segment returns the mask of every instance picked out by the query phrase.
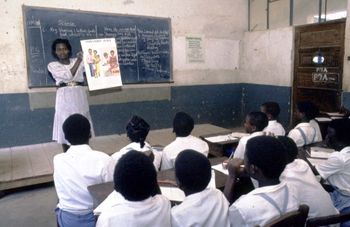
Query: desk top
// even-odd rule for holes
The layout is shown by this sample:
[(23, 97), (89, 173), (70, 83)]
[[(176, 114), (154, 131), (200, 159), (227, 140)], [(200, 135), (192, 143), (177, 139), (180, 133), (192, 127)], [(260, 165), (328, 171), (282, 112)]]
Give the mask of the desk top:
[[(114, 189), (114, 183), (112, 182), (107, 182), (105, 183), (104, 183), (88, 186), (88, 190), (90, 193), (93, 199), (94, 208), (96, 208)], [(160, 171), (157, 173), (157, 177), (158, 181), (162, 181), (167, 180), (176, 182), (175, 179), (175, 173), (174, 169), (170, 169), (168, 170)], [(222, 188), (225, 186), (226, 178), (227, 176), (221, 172), (215, 171), (215, 175), (216, 187), (218, 188)], [(211, 165), (215, 165), (223, 162), (228, 157), (218, 157), (220, 158), (215, 158), (209, 159)]]

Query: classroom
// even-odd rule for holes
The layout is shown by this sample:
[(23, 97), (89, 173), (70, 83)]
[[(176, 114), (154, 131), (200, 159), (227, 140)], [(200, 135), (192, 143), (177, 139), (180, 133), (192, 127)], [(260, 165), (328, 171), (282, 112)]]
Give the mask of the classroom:
[[(142, 116), (150, 125), (152, 130), (163, 130), (171, 128), (174, 115), (181, 110), (193, 117), (196, 125), (208, 124), (227, 129), (242, 128), (245, 117), (250, 111), (259, 111), (260, 105), (268, 100), (279, 103), (281, 110), (279, 121), (288, 130), (293, 128), (296, 101), (309, 99), (320, 105), (320, 110), (327, 112), (337, 112), (342, 105), (350, 110), (350, 26), (346, 17), (350, 9), (350, 0), (329, 1), (325, 0), (225, 0), (218, 1), (182, 0), (173, 1), (169, 0), (121, 0), (117, 1), (107, 0), (96, 1), (88, 0), (63, 1), (53, 0), (6, 0), (0, 2), (1, 16), (0, 89), (0, 151), (15, 147), (30, 146), (51, 143), (55, 110), (56, 88), (53, 84), (53, 80), (47, 84), (37, 83), (28, 65), (33, 63), (28, 44), (35, 41), (28, 32), (28, 22), (30, 18), (25, 15), (27, 9), (39, 9), (50, 15), (50, 11), (61, 10), (74, 15), (62, 22), (61, 26), (70, 25), (69, 19), (82, 23), (77, 16), (118, 17), (122, 20), (130, 16), (136, 20), (145, 18), (150, 20), (160, 18), (171, 26), (165, 30), (169, 33), (168, 79), (164, 81), (147, 81), (124, 83), (122, 88), (87, 92), (89, 107), (96, 137), (102, 137), (125, 134), (125, 123), (134, 115)], [(321, 56), (326, 58), (327, 67), (311, 67), (303, 65), (303, 59)], [(304, 48), (298, 38), (302, 32), (311, 32), (308, 37), (316, 39), (315, 43), (307, 42), (308, 47)], [(317, 34), (331, 44), (318, 43)], [(317, 81), (317, 86), (308, 90), (310, 83)], [(335, 25), (337, 34), (330, 38), (325, 36), (332, 34)], [(62, 38), (76, 38), (61, 32)], [(191, 41), (195, 40), (196, 49), (190, 47)], [(307, 81), (306, 75), (312, 75), (313, 81)], [(54, 193), (54, 189), (45, 193), (51, 197)], [(0, 164), (5, 165), (3, 159), (0, 153)], [(299, 73), (299, 67), (308, 69)], [(298, 77), (304, 84), (298, 84)], [(56, 222), (47, 224), (55, 226)], [(116, 151), (108, 151), (109, 155)], [(322, 26), (317, 28), (307, 26)], [(99, 24), (103, 25), (102, 19)]]

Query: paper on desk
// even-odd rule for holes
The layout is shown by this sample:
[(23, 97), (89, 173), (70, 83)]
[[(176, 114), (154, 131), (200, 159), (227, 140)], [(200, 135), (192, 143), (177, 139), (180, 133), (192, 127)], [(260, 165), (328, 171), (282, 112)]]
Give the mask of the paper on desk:
[(319, 122), (329, 122), (333, 120), (331, 118), (323, 117), (318, 117), (314, 119)]
[(308, 161), (314, 166), (315, 166), (323, 163), (327, 160), (325, 159), (311, 158), (307, 158)]
[(229, 175), (228, 170), (223, 168), (223, 167), (222, 163), (219, 164), (211, 166), (213, 167), (211, 168), (217, 171), (224, 173), (225, 175)]
[(239, 138), (250, 135), (249, 133), (237, 132), (233, 132), (232, 134), (231, 132), (231, 136)]
[(171, 201), (175, 201), (182, 202), (185, 198), (186, 197), (183, 191), (180, 189), (176, 187), (165, 187), (161, 186), (160, 188), (162, 195), (163, 195), (169, 199)]
[(326, 114), (330, 116), (334, 117), (338, 116), (337, 117), (345, 116), (345, 114), (337, 112), (325, 112)]
[(118, 203), (118, 201), (124, 200), (123, 196), (119, 193), (114, 190), (113, 190), (101, 204), (93, 210), (94, 215), (100, 215), (103, 210), (111, 207)]
[(228, 141), (238, 141), (238, 138), (233, 136), (231, 135), (233, 134), (229, 134), (227, 135), (221, 135), (209, 137), (205, 137), (206, 140), (212, 143), (216, 143)]
[(331, 153), (335, 151), (334, 149), (319, 147), (311, 147), (310, 150), (310, 154), (311, 158), (322, 158), (327, 159), (331, 154)]

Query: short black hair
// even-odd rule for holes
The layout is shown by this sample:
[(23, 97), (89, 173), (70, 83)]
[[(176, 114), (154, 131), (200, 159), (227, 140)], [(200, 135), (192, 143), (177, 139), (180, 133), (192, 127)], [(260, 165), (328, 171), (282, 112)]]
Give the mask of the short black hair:
[[(350, 120), (349, 118), (346, 118), (342, 119), (338, 119), (332, 120), (328, 127), (327, 131), (326, 140), (328, 146), (335, 148), (333, 149), (339, 150), (346, 146), (350, 146)], [(329, 130), (332, 129), (332, 131)]]
[(308, 120), (312, 120), (313, 119), (318, 115), (319, 115), (319, 110), (318, 108), (313, 102), (309, 101), (301, 101), (297, 103), (297, 108), (299, 112), (304, 114), (306, 119)]
[(176, 136), (183, 137), (189, 136), (194, 127), (194, 121), (192, 117), (186, 113), (184, 112), (177, 112), (173, 120), (173, 132), (175, 132)]
[(268, 101), (270, 102), (266, 102), (261, 105), (263, 107), (264, 107), (267, 114), (271, 114), (271, 116), (275, 119), (279, 116), (280, 112), (280, 107), (278, 103), (276, 102)]
[(284, 147), (286, 151), (287, 164), (292, 162), (297, 158), (298, 152), (298, 148), (294, 140), (289, 137), (285, 136), (277, 136), (278, 140), (281, 142)]
[(266, 114), (262, 112), (258, 111), (253, 111), (255, 112), (250, 112), (247, 116), (249, 119), (249, 123), (254, 126), (256, 127), (256, 131), (262, 131), (268, 124), (268, 119)]
[(62, 127), (65, 137), (68, 142), (73, 145), (78, 145), (87, 143), (89, 139), (91, 136), (91, 128), (89, 120), (84, 116), (80, 114), (72, 114), (74, 115), (70, 115), (64, 122)]
[(126, 126), (126, 129), (127, 135), (133, 143), (134, 142), (140, 143), (142, 149), (143, 145), (144, 146), (146, 138), (149, 132), (150, 128), (150, 126), (145, 120), (138, 116), (134, 115), (129, 121)]
[(175, 174), (178, 181), (184, 188), (194, 193), (199, 192), (205, 189), (210, 181), (211, 177), (211, 166), (209, 160), (202, 154), (194, 150), (188, 150), (190, 149), (180, 152), (176, 159), (175, 164)]
[(285, 167), (287, 163), (286, 158), (286, 153), (285, 149), (282, 144), (277, 138), (270, 136), (258, 136), (252, 138), (248, 140), (246, 147), (246, 158), (248, 158), (248, 162), (255, 165), (261, 170), (265, 177), (272, 179), (278, 179)]
[(153, 196), (155, 191), (158, 186), (157, 179), (157, 174), (153, 164), (149, 158), (144, 154), (135, 150), (131, 150), (121, 157), (116, 165), (114, 172), (114, 189), (123, 195), (126, 200), (133, 201), (141, 201), (150, 197)]
[(56, 46), (59, 44), (65, 44), (67, 48), (69, 51), (69, 57), (73, 56), (72, 55), (72, 48), (70, 43), (67, 39), (63, 39), (59, 38), (55, 40), (54, 41), (51, 46), (51, 52), (53, 56), (57, 59), (58, 59), (57, 55), (56, 54)]

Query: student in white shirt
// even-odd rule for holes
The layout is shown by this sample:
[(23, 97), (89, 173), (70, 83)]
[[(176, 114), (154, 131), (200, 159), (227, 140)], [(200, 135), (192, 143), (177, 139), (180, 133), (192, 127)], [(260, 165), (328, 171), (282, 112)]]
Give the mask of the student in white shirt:
[(308, 101), (302, 101), (297, 103), (297, 116), (301, 121), (302, 122), (297, 125), (296, 125), (294, 129), (293, 129), (289, 132), (288, 137), (292, 138), (298, 147), (302, 147), (302, 146), (322, 141), (322, 137), (318, 123), (314, 120), (318, 113), (319, 112), (317, 107), (312, 102)]
[(251, 134), (250, 135), (242, 137), (239, 142), (234, 152), (234, 156), (233, 157), (237, 159), (244, 159), (245, 149), (246, 151), (246, 145), (249, 140), (257, 136), (265, 135), (267, 133), (262, 131), (268, 124), (268, 119), (265, 113), (261, 112), (250, 112), (246, 117), (245, 119), (244, 126), (246, 132)]
[(297, 193), (299, 202), (302, 204), (305, 204), (309, 206), (309, 213), (308, 217), (311, 218), (332, 215), (338, 214), (339, 213), (334, 206), (332, 201), (328, 193), (326, 192), (317, 179), (308, 164), (305, 160), (297, 159), (298, 149), (296, 145), (292, 139), (284, 136), (278, 137), (279, 141), (283, 144), (286, 149), (287, 153), (287, 163), (286, 167), (280, 176), (280, 180), (286, 182), (290, 186), (294, 188)]
[(113, 160), (114, 160), (116, 164), (118, 161), (123, 155), (132, 150), (143, 152), (147, 155), (150, 156), (153, 161), (155, 167), (157, 171), (159, 170), (161, 161), (161, 157), (162, 153), (157, 151), (153, 150), (150, 144), (146, 142), (146, 138), (149, 132), (150, 128), (149, 124), (143, 119), (141, 117), (134, 115), (129, 121), (126, 126), (126, 130), (128, 138), (130, 139), (131, 143), (124, 147), (120, 150), (112, 155)]
[(56, 155), (53, 160), (54, 170), (53, 176), (58, 199), (58, 204), (56, 210), (56, 215), (58, 223), (60, 227), (69, 227), (84, 226), (91, 227), (95, 226), (96, 220), (93, 214), (93, 200), (87, 189), (88, 186), (105, 182), (112, 180), (113, 163), (111, 157), (102, 152), (92, 150), (88, 144), (91, 134), (91, 130), (89, 122), (87, 118), (79, 114), (75, 114), (68, 117), (63, 124), (63, 130), (66, 139), (71, 145), (67, 152)]
[(209, 152), (209, 148), (208, 144), (204, 141), (198, 138), (191, 135), (191, 133), (194, 127), (194, 122), (193, 118), (184, 112), (177, 112), (173, 120), (173, 131), (176, 135), (176, 139), (171, 143), (164, 148), (162, 156), (161, 170), (164, 170), (174, 168), (175, 159), (180, 152), (186, 149), (191, 149), (196, 151), (202, 154), (207, 157)]
[(278, 103), (274, 102), (266, 102), (261, 105), (260, 110), (267, 115), (269, 122), (268, 120), (268, 125), (263, 131), (272, 133), (273, 135), (278, 136), (284, 136), (285, 134), (285, 130), (281, 124), (277, 121), (280, 111), (280, 107)]
[[(251, 177), (258, 181), (259, 187), (247, 194), (243, 195), (230, 206), (229, 211), (229, 215), (231, 226), (243, 227), (262, 226), (271, 220), (276, 218), (288, 212), (298, 209), (299, 203), (296, 196), (296, 192), (284, 182), (279, 181), (280, 175), (283, 171), (286, 165), (286, 151), (278, 139), (271, 136), (260, 136), (250, 139), (247, 144), (244, 162), (244, 171)], [(232, 202), (235, 183), (236, 179), (243, 170), (242, 169), (240, 160), (232, 159), (228, 165), (229, 175), (226, 182), (224, 192), (229, 201)]]
[[(326, 139), (329, 146), (334, 147), (341, 149), (339, 152), (333, 152), (326, 161), (315, 166), (317, 171), (323, 179), (333, 186), (334, 190), (330, 194), (332, 200), (336, 208), (342, 213), (350, 212), (350, 132), (350, 119), (338, 119), (340, 120), (335, 120), (330, 123), (329, 128), (333, 132), (330, 136), (329, 132)], [(350, 226), (348, 222), (346, 226)]]
[(175, 164), (175, 173), (178, 185), (185, 193), (186, 197), (182, 203), (176, 206), (171, 209), (171, 217), (172, 227), (192, 226), (193, 227), (210, 227), (214, 226), (229, 227), (230, 225), (228, 218), (228, 210), (229, 204), (222, 192), (216, 189), (211, 188), (207, 188), (211, 178), (211, 166), (209, 160), (204, 156), (198, 152), (193, 150), (184, 150), (177, 156)]
[(114, 175), (114, 189), (120, 195), (110, 207), (103, 209), (97, 221), (96, 227), (111, 227), (115, 226), (138, 227), (146, 227), (150, 226), (161, 227), (171, 227), (170, 214), (170, 210), (171, 208), (170, 201), (160, 194), (160, 190), (157, 181), (157, 174), (151, 160), (144, 153), (136, 151), (130, 151), (121, 157), (115, 168)]

